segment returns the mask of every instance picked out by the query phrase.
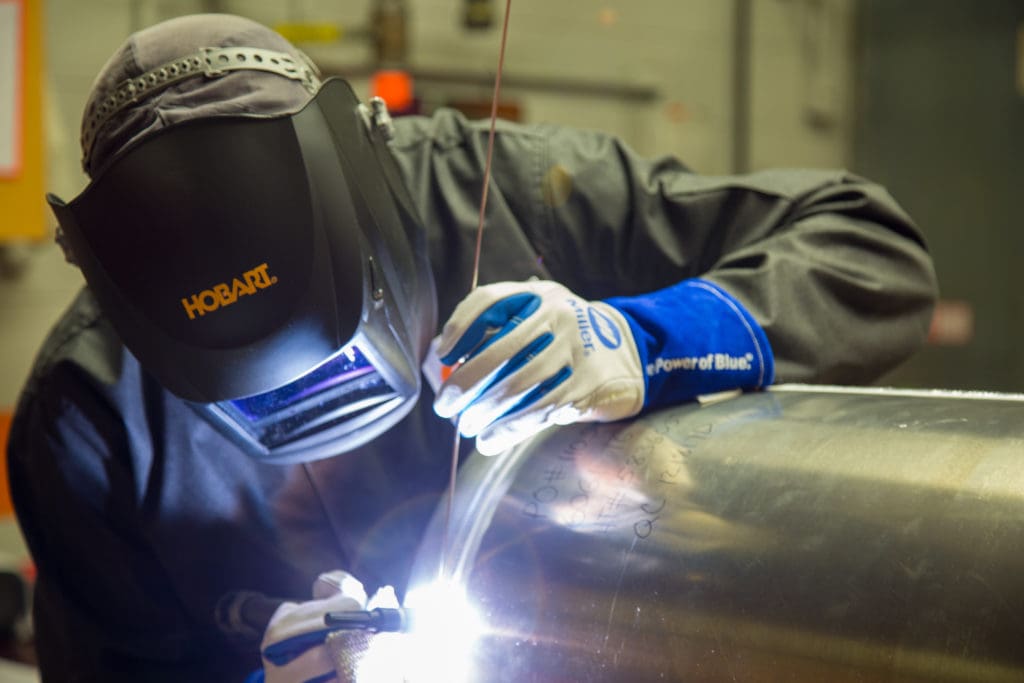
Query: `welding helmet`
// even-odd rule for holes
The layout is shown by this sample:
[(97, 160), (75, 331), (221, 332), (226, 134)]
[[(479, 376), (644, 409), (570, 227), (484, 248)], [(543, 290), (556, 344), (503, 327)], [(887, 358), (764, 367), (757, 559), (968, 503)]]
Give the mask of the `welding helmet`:
[[(124, 148), (94, 171), (91, 183), (70, 203), (48, 195), (67, 246), (95, 296), (128, 349), (165, 388), (185, 400), (254, 457), (267, 462), (294, 462), (338, 454), (368, 441), (393, 425), (413, 407), (420, 389), (419, 364), (435, 326), (435, 293), (422, 229), (387, 144), (387, 122), (384, 110), (362, 106), (346, 82), (333, 78), (321, 84), (302, 110), (282, 116), (220, 116), (189, 120), (163, 128)], [(241, 60), (252, 64), (255, 55), (258, 49)], [(231, 60), (244, 53), (232, 47)]]

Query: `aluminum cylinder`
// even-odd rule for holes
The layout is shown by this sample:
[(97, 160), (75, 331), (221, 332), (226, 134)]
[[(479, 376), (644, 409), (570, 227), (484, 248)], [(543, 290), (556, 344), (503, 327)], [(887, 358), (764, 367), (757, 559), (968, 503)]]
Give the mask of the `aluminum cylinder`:
[(1024, 396), (787, 385), (704, 404), (685, 405), (621, 423), (575, 425), (550, 431), (495, 459), (473, 454), (461, 469), (447, 532), (442, 528), (446, 513), (439, 509), (418, 557), (412, 587), (436, 578), (442, 542), (448, 548), (445, 572), (461, 584), (484, 624), (470, 655), (470, 679), (484, 681), (1024, 681)]

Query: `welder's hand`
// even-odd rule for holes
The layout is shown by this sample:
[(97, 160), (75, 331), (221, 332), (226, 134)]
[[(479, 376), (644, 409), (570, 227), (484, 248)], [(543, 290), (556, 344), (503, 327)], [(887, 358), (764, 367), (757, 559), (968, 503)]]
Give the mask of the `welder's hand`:
[[(263, 674), (265, 683), (300, 683), (328, 681), (345, 681), (346, 677), (340, 676), (324, 642), (337, 627), (326, 627), (324, 620), (325, 613), (367, 609), (367, 596), (361, 583), (346, 572), (339, 570), (320, 575), (313, 584), (313, 600), (301, 603), (285, 602), (275, 611), (265, 631), (261, 649), (263, 660)], [(392, 590), (387, 588), (379, 592), (370, 602), (380, 606), (398, 606)]]
[(442, 364), (454, 369), (438, 390), (434, 404), (435, 413), (447, 418), (460, 414), (459, 425), (462, 436), (477, 438), (476, 447), (483, 454), (499, 453), (551, 425), (587, 421), (610, 421), (638, 414), (644, 402), (644, 377), (633, 334), (620, 312), (606, 303), (585, 301), (560, 284), (548, 280), (517, 283), (508, 282), (478, 287), (459, 304), (433, 346)]

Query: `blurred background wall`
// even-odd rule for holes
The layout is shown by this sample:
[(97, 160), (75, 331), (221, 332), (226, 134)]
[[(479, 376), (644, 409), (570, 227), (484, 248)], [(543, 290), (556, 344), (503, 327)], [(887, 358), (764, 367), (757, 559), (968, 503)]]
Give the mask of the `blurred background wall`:
[(853, 154), (850, 163), (860, 172), (881, 182), (904, 204), (926, 232), (939, 275), (943, 298), (933, 322), (931, 344), (896, 373), (892, 380), (900, 384), (1024, 392), (1024, 359), (1020, 341), (1024, 335), (1024, 212), (1020, 209), (1024, 191), (1024, 3), (1019, 0), (984, 0), (976, 3), (953, 0), (858, 0)]
[[(1024, 188), (1024, 3), (1014, 0), (517, 0), (513, 4), (501, 111), (524, 121), (551, 121), (601, 129), (620, 135), (644, 154), (676, 154), (699, 173), (722, 174), (775, 166), (846, 167), (887, 184), (923, 227), (932, 244), (944, 296), (929, 347), (884, 382), (931, 387), (1024, 391), (1024, 362), (1018, 349), (1024, 330), (1024, 291), (1019, 274), (1024, 238), (1017, 201)], [(78, 163), (78, 122), (93, 76), (129, 32), (176, 15), (206, 11), (241, 13), (289, 33), (326, 72), (350, 77), (359, 93), (369, 95), (372, 74), (380, 65), (405, 67), (415, 78), (415, 108), (423, 113), (446, 104), (477, 112), (488, 108), (504, 4), (501, 0), (3, 0), (38, 18), (38, 58), (25, 63), (25, 92), (36, 86), (43, 97), (37, 128), (23, 129), (40, 146), (45, 188), (68, 198), (86, 184)], [(10, 203), (0, 204), (0, 415), (12, 410), (38, 344), (82, 281), (52, 244), (52, 222), (34, 188), (28, 202), (38, 201), (39, 214), (15, 213)]]

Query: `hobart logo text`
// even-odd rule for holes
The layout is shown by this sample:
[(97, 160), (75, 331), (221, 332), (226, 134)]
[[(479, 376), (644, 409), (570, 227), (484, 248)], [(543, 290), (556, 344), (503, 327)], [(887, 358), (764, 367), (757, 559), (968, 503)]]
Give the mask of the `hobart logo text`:
[(239, 277), (234, 278), (231, 282), (224, 282), (186, 298), (180, 299), (189, 319), (194, 320), (197, 314), (201, 317), (222, 307), (233, 304), (241, 297), (254, 294), (273, 285), (278, 281), (277, 277), (268, 275), (268, 263), (263, 263), (245, 272)]

